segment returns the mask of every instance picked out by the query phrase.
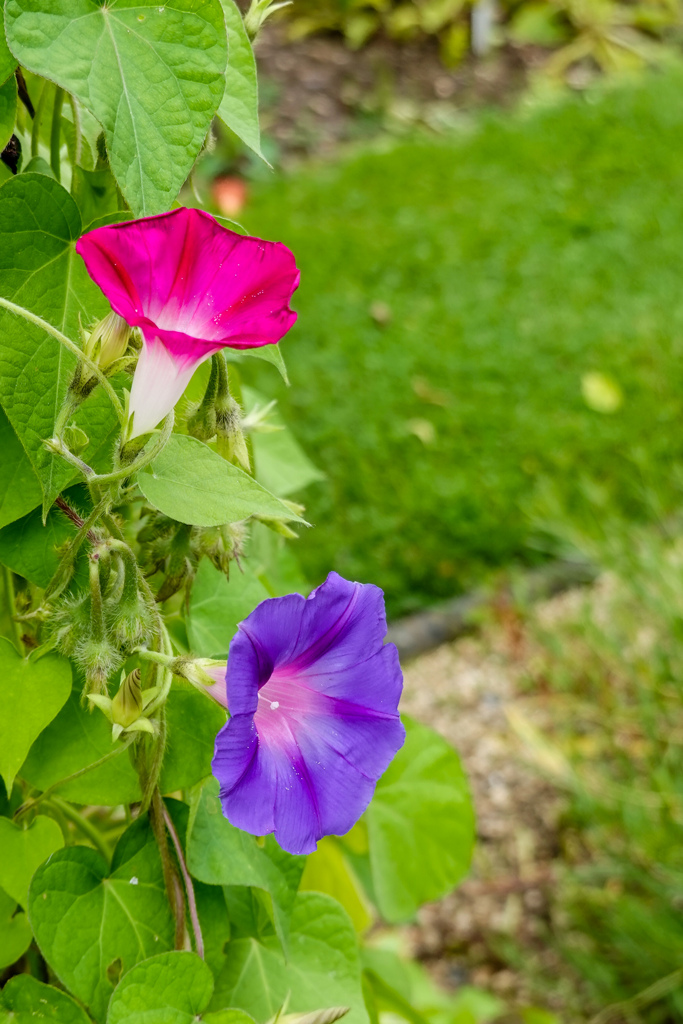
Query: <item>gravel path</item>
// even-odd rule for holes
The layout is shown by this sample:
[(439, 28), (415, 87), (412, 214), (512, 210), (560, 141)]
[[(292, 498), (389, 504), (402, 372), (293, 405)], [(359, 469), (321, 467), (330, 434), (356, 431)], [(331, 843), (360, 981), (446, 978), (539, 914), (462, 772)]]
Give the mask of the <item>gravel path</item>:
[[(555, 980), (543, 1001), (551, 1009), (560, 1009), (566, 1002), (572, 983), (547, 941), (552, 922), (552, 894), (559, 851), (559, 820), (563, 805), (562, 795), (525, 762), (521, 745), (509, 723), (515, 715), (539, 720), (523, 690), (525, 668), (534, 650), (523, 623), (511, 608), (503, 606), (496, 613), (497, 622), (476, 635), (442, 646), (407, 665), (402, 710), (436, 729), (457, 748), (468, 774), (476, 807), (478, 840), (471, 875), (453, 894), (421, 909), (418, 924), (407, 931), (413, 952), (430, 966), (439, 981), (448, 986), (469, 983), (487, 988), (513, 1006), (536, 1003), (550, 976)], [(546, 602), (540, 611), (547, 619), (575, 600), (572, 591)]]

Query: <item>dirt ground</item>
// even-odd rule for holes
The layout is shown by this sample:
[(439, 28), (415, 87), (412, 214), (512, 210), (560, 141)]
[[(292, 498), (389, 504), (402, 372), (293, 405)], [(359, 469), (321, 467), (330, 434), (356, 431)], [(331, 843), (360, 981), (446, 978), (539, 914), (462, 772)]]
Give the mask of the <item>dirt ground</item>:
[[(524, 746), (510, 723), (521, 718), (544, 728), (538, 702), (524, 685), (526, 668), (534, 651), (522, 621), (509, 610), (475, 637), (467, 637), (421, 656), (406, 667), (402, 710), (436, 729), (458, 750), (469, 778), (477, 816), (477, 841), (471, 875), (453, 894), (420, 910), (418, 924), (407, 931), (414, 954), (430, 967), (435, 977), (447, 987), (466, 983), (488, 988), (512, 1007), (534, 1004), (560, 1011), (573, 1001), (576, 983), (547, 939), (553, 928), (552, 898), (560, 857), (560, 835), (564, 796), (525, 759)], [(535, 613), (548, 621), (582, 598), (579, 590), (547, 600)]]
[(290, 157), (309, 155), (326, 157), (335, 154), (340, 145), (376, 136), (380, 131), (400, 132), (418, 124), (437, 132), (453, 126), (464, 111), (485, 105), (509, 105), (519, 96), (530, 72), (545, 58), (544, 52), (532, 47), (503, 47), (482, 58), (466, 57), (454, 70), (442, 64), (435, 39), (400, 45), (378, 37), (360, 51), (349, 50), (339, 35), (314, 36), (295, 42), (287, 41), (286, 22), (266, 25), (254, 47), (258, 60), (263, 132), (277, 143), (280, 160), (286, 164)]

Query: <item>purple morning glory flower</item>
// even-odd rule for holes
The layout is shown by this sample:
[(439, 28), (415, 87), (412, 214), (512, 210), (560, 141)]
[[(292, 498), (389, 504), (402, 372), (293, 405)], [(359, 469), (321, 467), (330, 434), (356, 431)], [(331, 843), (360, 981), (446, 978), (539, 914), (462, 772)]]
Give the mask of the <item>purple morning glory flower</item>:
[(334, 572), (306, 599), (297, 594), (265, 600), (241, 623), (231, 643), (225, 679), (227, 704), (231, 718), (217, 735), (212, 770), (219, 783), (223, 812), (234, 826), (258, 836), (273, 832), (281, 847), (293, 854), (311, 853), (322, 836), (347, 833), (367, 807), (377, 782), (404, 741), (405, 732), (397, 712), (403, 679), (395, 645), (385, 644), (386, 622), (382, 590), (375, 586), (349, 582)]

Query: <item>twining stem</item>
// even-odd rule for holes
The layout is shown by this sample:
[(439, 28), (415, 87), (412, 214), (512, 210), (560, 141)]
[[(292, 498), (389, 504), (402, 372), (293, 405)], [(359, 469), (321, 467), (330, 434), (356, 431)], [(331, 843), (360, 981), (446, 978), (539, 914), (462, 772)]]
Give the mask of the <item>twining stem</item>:
[(149, 812), (150, 821), (160, 853), (165, 883), (175, 922), (175, 950), (181, 950), (185, 949), (185, 900), (182, 886), (174, 867), (169, 851), (164, 816), (165, 809), (158, 787), (155, 787)]
[(48, 801), (48, 806), (54, 806), (63, 816), (74, 824), (93, 844), (109, 864), (111, 858), (111, 852), (101, 832), (84, 816), (75, 809), (73, 805), (54, 794)]
[[(79, 530), (84, 526), (84, 521), (75, 510), (71, 508), (62, 496), (58, 496), (54, 502), (57, 506)], [(87, 534), (87, 538), (91, 543), (95, 542), (97, 538), (93, 532), (89, 531)]]
[(64, 99), (64, 90), (58, 86), (55, 91), (51, 128), (50, 147), (50, 164), (57, 181), (61, 182), (61, 161), (60, 157), (61, 141), (61, 115)]
[(50, 799), (56, 789), (76, 779), (108, 762), (119, 755), (134, 743), (137, 737), (134, 733), (124, 742), (102, 757), (81, 769), (58, 781), (34, 798), (27, 801), (18, 808), (13, 817), (17, 819), (46, 799)]
[(83, 521), (77, 533), (72, 539), (61, 559), (58, 568), (45, 592), (44, 599), (54, 596), (62, 591), (69, 581), (70, 577), (68, 571), (85, 539), (89, 537), (91, 527), (94, 526), (109, 504), (109, 500), (106, 496), (94, 507), (87, 519)]
[(123, 427), (125, 421), (125, 412), (116, 392), (101, 370), (74, 342), (52, 325), (23, 307), (17, 305), (6, 298), (0, 297), (0, 306), (32, 323), (53, 337), (80, 360), (97, 379), (109, 397), (115, 409), (118, 419)]
[(89, 482), (101, 486), (121, 480), (133, 475), (151, 463), (157, 456), (166, 444), (173, 429), (174, 423), (174, 411), (172, 410), (166, 418), (159, 433), (144, 448), (138, 458), (127, 465), (110, 473), (93, 476)]
[(184, 882), (189, 912), (195, 940), (195, 948), (198, 955), (204, 959), (204, 947), (193, 884), (186, 863), (182, 846), (171, 817), (162, 801), (164, 821), (172, 840)]
[(16, 604), (14, 588), (13, 573), (7, 566), (3, 566), (3, 571), (8, 610), (19, 652), (23, 654), (22, 630), (16, 618)]

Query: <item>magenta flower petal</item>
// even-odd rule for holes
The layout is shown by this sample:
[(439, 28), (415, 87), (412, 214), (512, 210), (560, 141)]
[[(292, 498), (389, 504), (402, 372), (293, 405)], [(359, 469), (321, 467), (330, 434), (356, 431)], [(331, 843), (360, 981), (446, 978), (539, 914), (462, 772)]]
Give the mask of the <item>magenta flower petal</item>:
[(217, 736), (212, 769), (219, 783), (223, 811), (233, 825), (259, 836), (273, 831), (280, 845), (291, 853), (310, 853), (323, 835), (347, 833), (366, 808), (378, 780), (405, 739), (398, 712), (402, 678), (395, 645), (382, 643), (387, 632), (382, 591), (374, 586), (349, 582), (331, 572), (326, 581), (306, 599), (296, 594), (264, 601), (246, 618), (231, 642), (226, 676), (227, 700), (231, 718)]
[(239, 235), (221, 226), (213, 217), (200, 210), (180, 208), (168, 213), (95, 229), (81, 237), (75, 247), (84, 260), (89, 273), (108, 298), (113, 309), (130, 325), (141, 329), (144, 346), (133, 381), (130, 408), (135, 417), (132, 437), (152, 429), (174, 406), (198, 364), (223, 347), (246, 349), (278, 342), (297, 320), (288, 303), (300, 280), (292, 252), (282, 244)]

